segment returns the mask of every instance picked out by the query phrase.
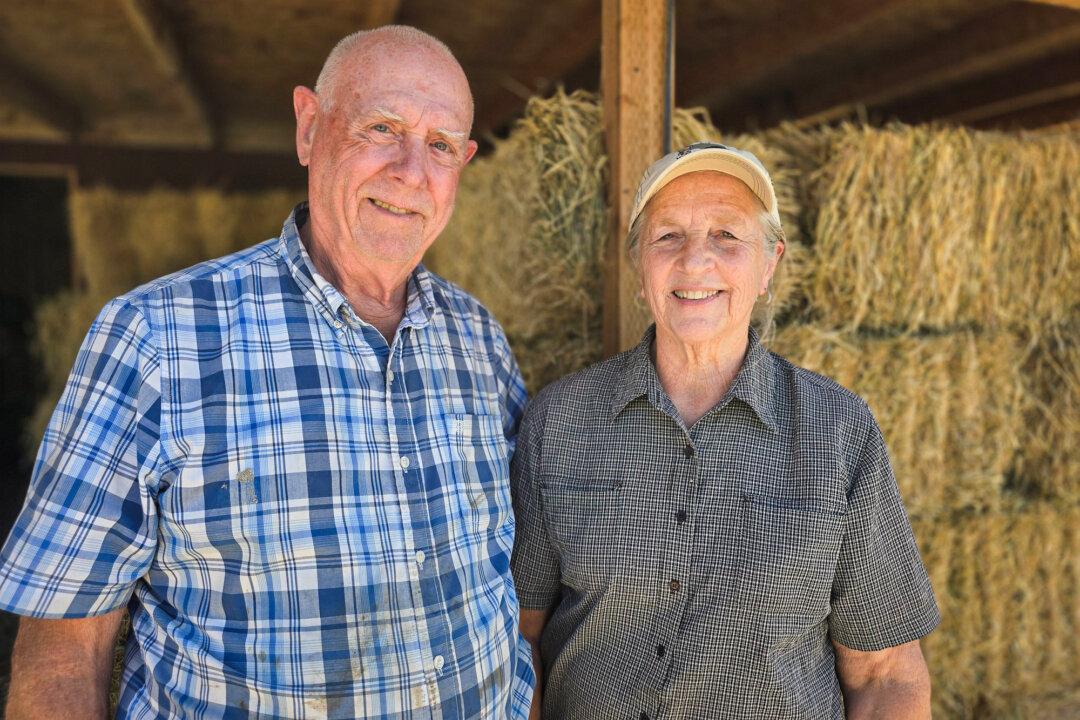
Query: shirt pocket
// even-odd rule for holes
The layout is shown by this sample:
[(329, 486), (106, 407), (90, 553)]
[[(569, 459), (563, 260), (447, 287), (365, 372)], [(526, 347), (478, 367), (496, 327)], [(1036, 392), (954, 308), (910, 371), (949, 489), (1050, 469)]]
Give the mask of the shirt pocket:
[(844, 513), (800, 501), (743, 495), (741, 514), (741, 553), (737, 597), (740, 605), (750, 611), (818, 620), (824, 619), (829, 613), (832, 586), (844, 528)]
[(506, 551), (512, 546), (512, 516), (509, 489), (508, 446), (499, 416), (487, 414), (456, 414), (452, 416), (454, 461), (458, 468), (457, 474), (460, 485), (459, 497), (468, 532), (482, 536), (487, 533), (509, 534)]
[(621, 563), (628, 553), (622, 546), (623, 524), (623, 486), (619, 481), (601, 481), (585, 483), (558, 478), (541, 477), (541, 487), (544, 521), (558, 553), (563, 584), (580, 591), (601, 590), (609, 586), (621, 573)]

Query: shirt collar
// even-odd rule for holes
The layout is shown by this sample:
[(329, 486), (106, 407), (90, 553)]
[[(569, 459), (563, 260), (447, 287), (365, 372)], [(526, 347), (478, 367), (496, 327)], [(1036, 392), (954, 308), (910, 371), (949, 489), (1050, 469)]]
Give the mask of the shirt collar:
[[(740, 370), (725, 396), (706, 416), (723, 408), (734, 398), (748, 405), (770, 430), (776, 430), (776, 420), (773, 387), (774, 364), (771, 355), (761, 343), (757, 331), (751, 327), (748, 334), (748, 347)], [(625, 359), (613, 390), (611, 409), (613, 417), (619, 414), (631, 401), (644, 396), (656, 407), (662, 408), (671, 404), (661, 385), (651, 358), (651, 351), (655, 338), (655, 325), (650, 325), (639, 344), (625, 353)]]
[[(333, 325), (343, 319), (355, 326), (363, 322), (355, 315), (344, 295), (317, 271), (301, 239), (299, 229), (308, 221), (308, 202), (304, 201), (296, 206), (285, 221), (279, 240), (279, 249), (292, 276), (304, 293), (316, 306), (327, 321)], [(433, 297), (433, 286), (430, 275), (421, 262), (413, 271), (408, 279), (406, 308), (401, 327), (411, 326), (418, 328), (427, 325), (435, 312), (436, 304)]]

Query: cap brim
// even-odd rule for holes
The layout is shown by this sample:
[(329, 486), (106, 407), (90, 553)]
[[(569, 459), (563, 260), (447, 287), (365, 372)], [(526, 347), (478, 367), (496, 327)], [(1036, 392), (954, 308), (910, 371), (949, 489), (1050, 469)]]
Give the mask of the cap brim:
[(730, 150), (714, 148), (696, 151), (681, 158), (654, 178), (649, 188), (634, 207), (630, 219), (630, 224), (634, 221), (653, 196), (669, 183), (682, 175), (702, 171), (715, 171), (731, 175), (744, 182), (762, 203), (769, 214), (776, 216), (777, 212), (775, 192), (764, 170), (758, 167), (751, 161)]

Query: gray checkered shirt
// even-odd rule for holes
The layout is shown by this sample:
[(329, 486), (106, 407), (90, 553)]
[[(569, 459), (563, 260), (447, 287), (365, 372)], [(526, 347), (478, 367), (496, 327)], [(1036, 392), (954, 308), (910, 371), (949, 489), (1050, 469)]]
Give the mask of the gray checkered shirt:
[(725, 398), (688, 431), (660, 384), (650, 357), (652, 329), (636, 348), (550, 385), (528, 407), (511, 470), (517, 526), (512, 568), (522, 608), (554, 610), (541, 639), (545, 674), (544, 715), (549, 720), (708, 718), (843, 718), (843, 708), (830, 639), (857, 650), (878, 650), (920, 638), (938, 625), (938, 610), (907, 519), (878, 426), (864, 401), (830, 380), (793, 365), (763, 348), (752, 330), (745, 362)]

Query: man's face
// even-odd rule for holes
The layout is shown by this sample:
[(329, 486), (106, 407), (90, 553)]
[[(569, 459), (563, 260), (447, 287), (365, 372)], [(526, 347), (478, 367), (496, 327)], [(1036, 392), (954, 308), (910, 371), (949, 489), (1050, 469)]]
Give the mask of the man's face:
[(313, 226), (332, 262), (344, 267), (355, 262), (414, 266), (449, 221), (461, 170), (476, 151), (476, 143), (467, 139), (473, 113), (466, 79), (454, 62), (438, 53), (422, 48), (402, 48), (386, 44), (359, 51), (344, 63), (334, 89), (333, 107), (325, 112), (312, 94), (296, 97), (298, 126), (297, 139), (301, 162), (309, 167), (309, 197)]

